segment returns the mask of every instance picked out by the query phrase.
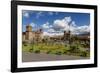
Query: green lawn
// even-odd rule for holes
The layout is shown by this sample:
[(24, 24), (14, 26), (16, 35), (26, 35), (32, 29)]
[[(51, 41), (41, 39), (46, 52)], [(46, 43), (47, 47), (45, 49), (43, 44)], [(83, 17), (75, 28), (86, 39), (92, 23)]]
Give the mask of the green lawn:
[(74, 55), (78, 56), (89, 57), (90, 53), (89, 55), (89, 51), (85, 51), (84, 48), (85, 47), (83, 47), (79, 44), (72, 44), (71, 46), (68, 44), (60, 44), (50, 43), (52, 44), (48, 43), (39, 43), (37, 44), (23, 44), (22, 48), (24, 49), (21, 49), (25, 52), (28, 52), (33, 53), (31, 52), (38, 53), (45, 53), (49, 54), (62, 55)]

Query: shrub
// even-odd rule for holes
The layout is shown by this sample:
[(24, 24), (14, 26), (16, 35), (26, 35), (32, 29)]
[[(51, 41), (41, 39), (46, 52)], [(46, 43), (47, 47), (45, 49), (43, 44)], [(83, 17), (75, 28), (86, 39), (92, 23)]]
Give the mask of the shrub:
[(72, 45), (71, 44), (70, 49), (69, 51), (73, 53), (77, 53), (79, 51), (79, 47), (76, 45)]
[(33, 52), (33, 48), (32, 48), (28, 50), (30, 51), (29, 52), (33, 53), (31, 52)]
[(40, 53), (40, 51), (41, 50), (38, 49), (34, 50), (34, 53)]
[(89, 54), (85, 51), (82, 51), (80, 55), (80, 56), (85, 57), (89, 56), (87, 55)]
[(25, 41), (22, 42), (24, 46), (27, 46), (29, 44)]
[(63, 51), (63, 54), (67, 54), (67, 55), (71, 52), (67, 51)]
[(52, 52), (49, 50), (45, 53), (50, 54)]
[(64, 54), (60, 51), (56, 51), (55, 54), (57, 55), (59, 55)]

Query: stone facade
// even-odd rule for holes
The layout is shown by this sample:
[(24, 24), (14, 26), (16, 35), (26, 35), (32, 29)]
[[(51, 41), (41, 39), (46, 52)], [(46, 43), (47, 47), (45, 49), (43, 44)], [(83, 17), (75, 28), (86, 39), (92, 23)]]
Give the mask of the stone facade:
[[(22, 38), (23, 42), (27, 42), (32, 43), (37, 42), (41, 42), (46, 39), (44, 35), (43, 37), (43, 33), (42, 29), (40, 29), (36, 31), (32, 31), (32, 26), (31, 25), (27, 25), (26, 27), (26, 31), (22, 33)], [(52, 36), (51, 38), (49, 35), (47, 40), (54, 41), (72, 41), (70, 40), (74, 41), (76, 40), (85, 41), (89, 41), (90, 38), (87, 37), (89, 37), (89, 33), (88, 35), (76, 36), (76, 35), (72, 36), (70, 33), (70, 31), (66, 32), (67, 31), (62, 32), (65, 34), (58, 36)], [(77, 39), (75, 39), (75, 37), (79, 38)], [(73, 38), (73, 39), (72, 40), (72, 38)]]
[(34, 42), (32, 41), (36, 42), (34, 41), (41, 42), (42, 41), (43, 35), (42, 29), (40, 29), (36, 31), (32, 31), (32, 26), (31, 25), (27, 25), (26, 27), (26, 31), (24, 33), (23, 31), (22, 38), (24, 43), (24, 41), (29, 42)]

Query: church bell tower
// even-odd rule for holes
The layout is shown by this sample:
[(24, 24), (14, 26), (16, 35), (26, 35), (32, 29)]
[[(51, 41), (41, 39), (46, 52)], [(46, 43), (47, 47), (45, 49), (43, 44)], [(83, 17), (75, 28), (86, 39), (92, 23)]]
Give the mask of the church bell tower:
[(31, 25), (27, 25), (26, 28), (26, 40), (32, 40), (33, 39), (32, 36), (33, 36), (32, 31), (32, 26)]
[(32, 26), (31, 25), (27, 25), (26, 28), (26, 32), (32, 32)]

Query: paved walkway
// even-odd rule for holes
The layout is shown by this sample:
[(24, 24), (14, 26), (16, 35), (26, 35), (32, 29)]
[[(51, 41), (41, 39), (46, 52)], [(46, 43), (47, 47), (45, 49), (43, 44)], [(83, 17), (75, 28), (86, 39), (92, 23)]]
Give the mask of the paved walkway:
[(41, 53), (37, 54), (35, 53), (31, 53), (23, 52), (22, 55), (22, 61), (24, 62), (28, 62), (41, 61), (49, 61), (62, 60), (71, 60), (84, 59), (88, 59), (90, 58), (76, 56), (64, 55), (59, 55), (47, 54)]

